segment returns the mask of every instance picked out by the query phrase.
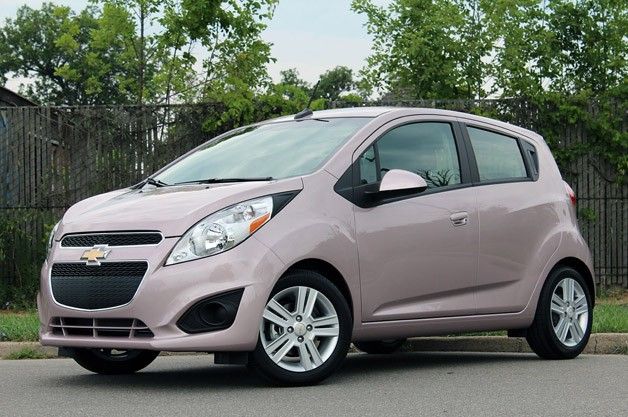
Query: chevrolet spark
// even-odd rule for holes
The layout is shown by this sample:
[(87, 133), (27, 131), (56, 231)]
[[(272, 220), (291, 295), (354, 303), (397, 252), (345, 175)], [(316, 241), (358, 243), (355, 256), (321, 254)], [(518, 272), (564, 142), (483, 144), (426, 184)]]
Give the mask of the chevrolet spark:
[(340, 366), (352, 341), (359, 350), (374, 354), (395, 352), (407, 337), (504, 329), (512, 336), (523, 337), (540, 357), (551, 359), (574, 358), (585, 348), (591, 329), (594, 292), (591, 257), (576, 223), (575, 194), (564, 181), (544, 140), (536, 133), (498, 121), (450, 111), (406, 108), (364, 108), (301, 113), (237, 129), (212, 139), (184, 155), (135, 186), (88, 198), (70, 207), (51, 234), (38, 297), (42, 344), (59, 347), (60, 354), (74, 358), (82, 367), (100, 374), (134, 373), (150, 364), (161, 351), (212, 352), (216, 363), (246, 364), (271, 381), (283, 384), (311, 384), (321, 381)]

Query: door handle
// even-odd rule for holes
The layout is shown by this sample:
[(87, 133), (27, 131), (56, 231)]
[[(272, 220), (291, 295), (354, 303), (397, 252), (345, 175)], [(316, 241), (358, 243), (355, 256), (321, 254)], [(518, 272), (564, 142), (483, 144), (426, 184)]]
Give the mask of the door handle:
[(450, 218), (454, 226), (462, 226), (467, 224), (468, 220), (468, 213), (466, 212), (458, 212), (451, 215)]

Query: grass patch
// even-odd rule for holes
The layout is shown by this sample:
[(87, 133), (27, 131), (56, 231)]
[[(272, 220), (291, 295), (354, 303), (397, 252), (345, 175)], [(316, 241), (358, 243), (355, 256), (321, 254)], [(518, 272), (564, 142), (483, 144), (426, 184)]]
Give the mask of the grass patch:
[(6, 339), (3, 341), (13, 341), (17, 342), (32, 341), (38, 341), (39, 324), (39, 320), (36, 312), (0, 312), (0, 339)]
[(607, 304), (601, 302), (594, 308), (592, 331), (594, 333), (628, 333), (628, 304), (624, 305), (614, 304)]
[(20, 349), (16, 351), (11, 352), (7, 355), (6, 355), (4, 359), (11, 360), (34, 359), (46, 359), (51, 357), (37, 350), (29, 347), (25, 347)]

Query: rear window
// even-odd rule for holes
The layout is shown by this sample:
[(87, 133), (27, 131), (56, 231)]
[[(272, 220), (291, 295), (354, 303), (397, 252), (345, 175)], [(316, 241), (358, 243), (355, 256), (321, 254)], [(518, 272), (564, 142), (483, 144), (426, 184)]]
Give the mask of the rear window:
[(484, 130), (472, 127), (467, 127), (469, 134), (471, 143), (478, 166), (480, 181), (489, 181), (509, 179), (527, 178), (527, 174), (523, 158), (517, 140), (507, 136)]

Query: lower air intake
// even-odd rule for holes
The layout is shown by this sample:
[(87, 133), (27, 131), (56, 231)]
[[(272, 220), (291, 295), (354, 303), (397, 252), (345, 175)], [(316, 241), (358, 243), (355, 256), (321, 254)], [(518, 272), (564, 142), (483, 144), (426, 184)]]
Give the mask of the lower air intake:
[(50, 326), (54, 335), (72, 337), (96, 337), (115, 338), (150, 338), (155, 337), (153, 333), (142, 320), (134, 319), (119, 318), (113, 319), (72, 318), (64, 317), (55, 317), (50, 321)]

